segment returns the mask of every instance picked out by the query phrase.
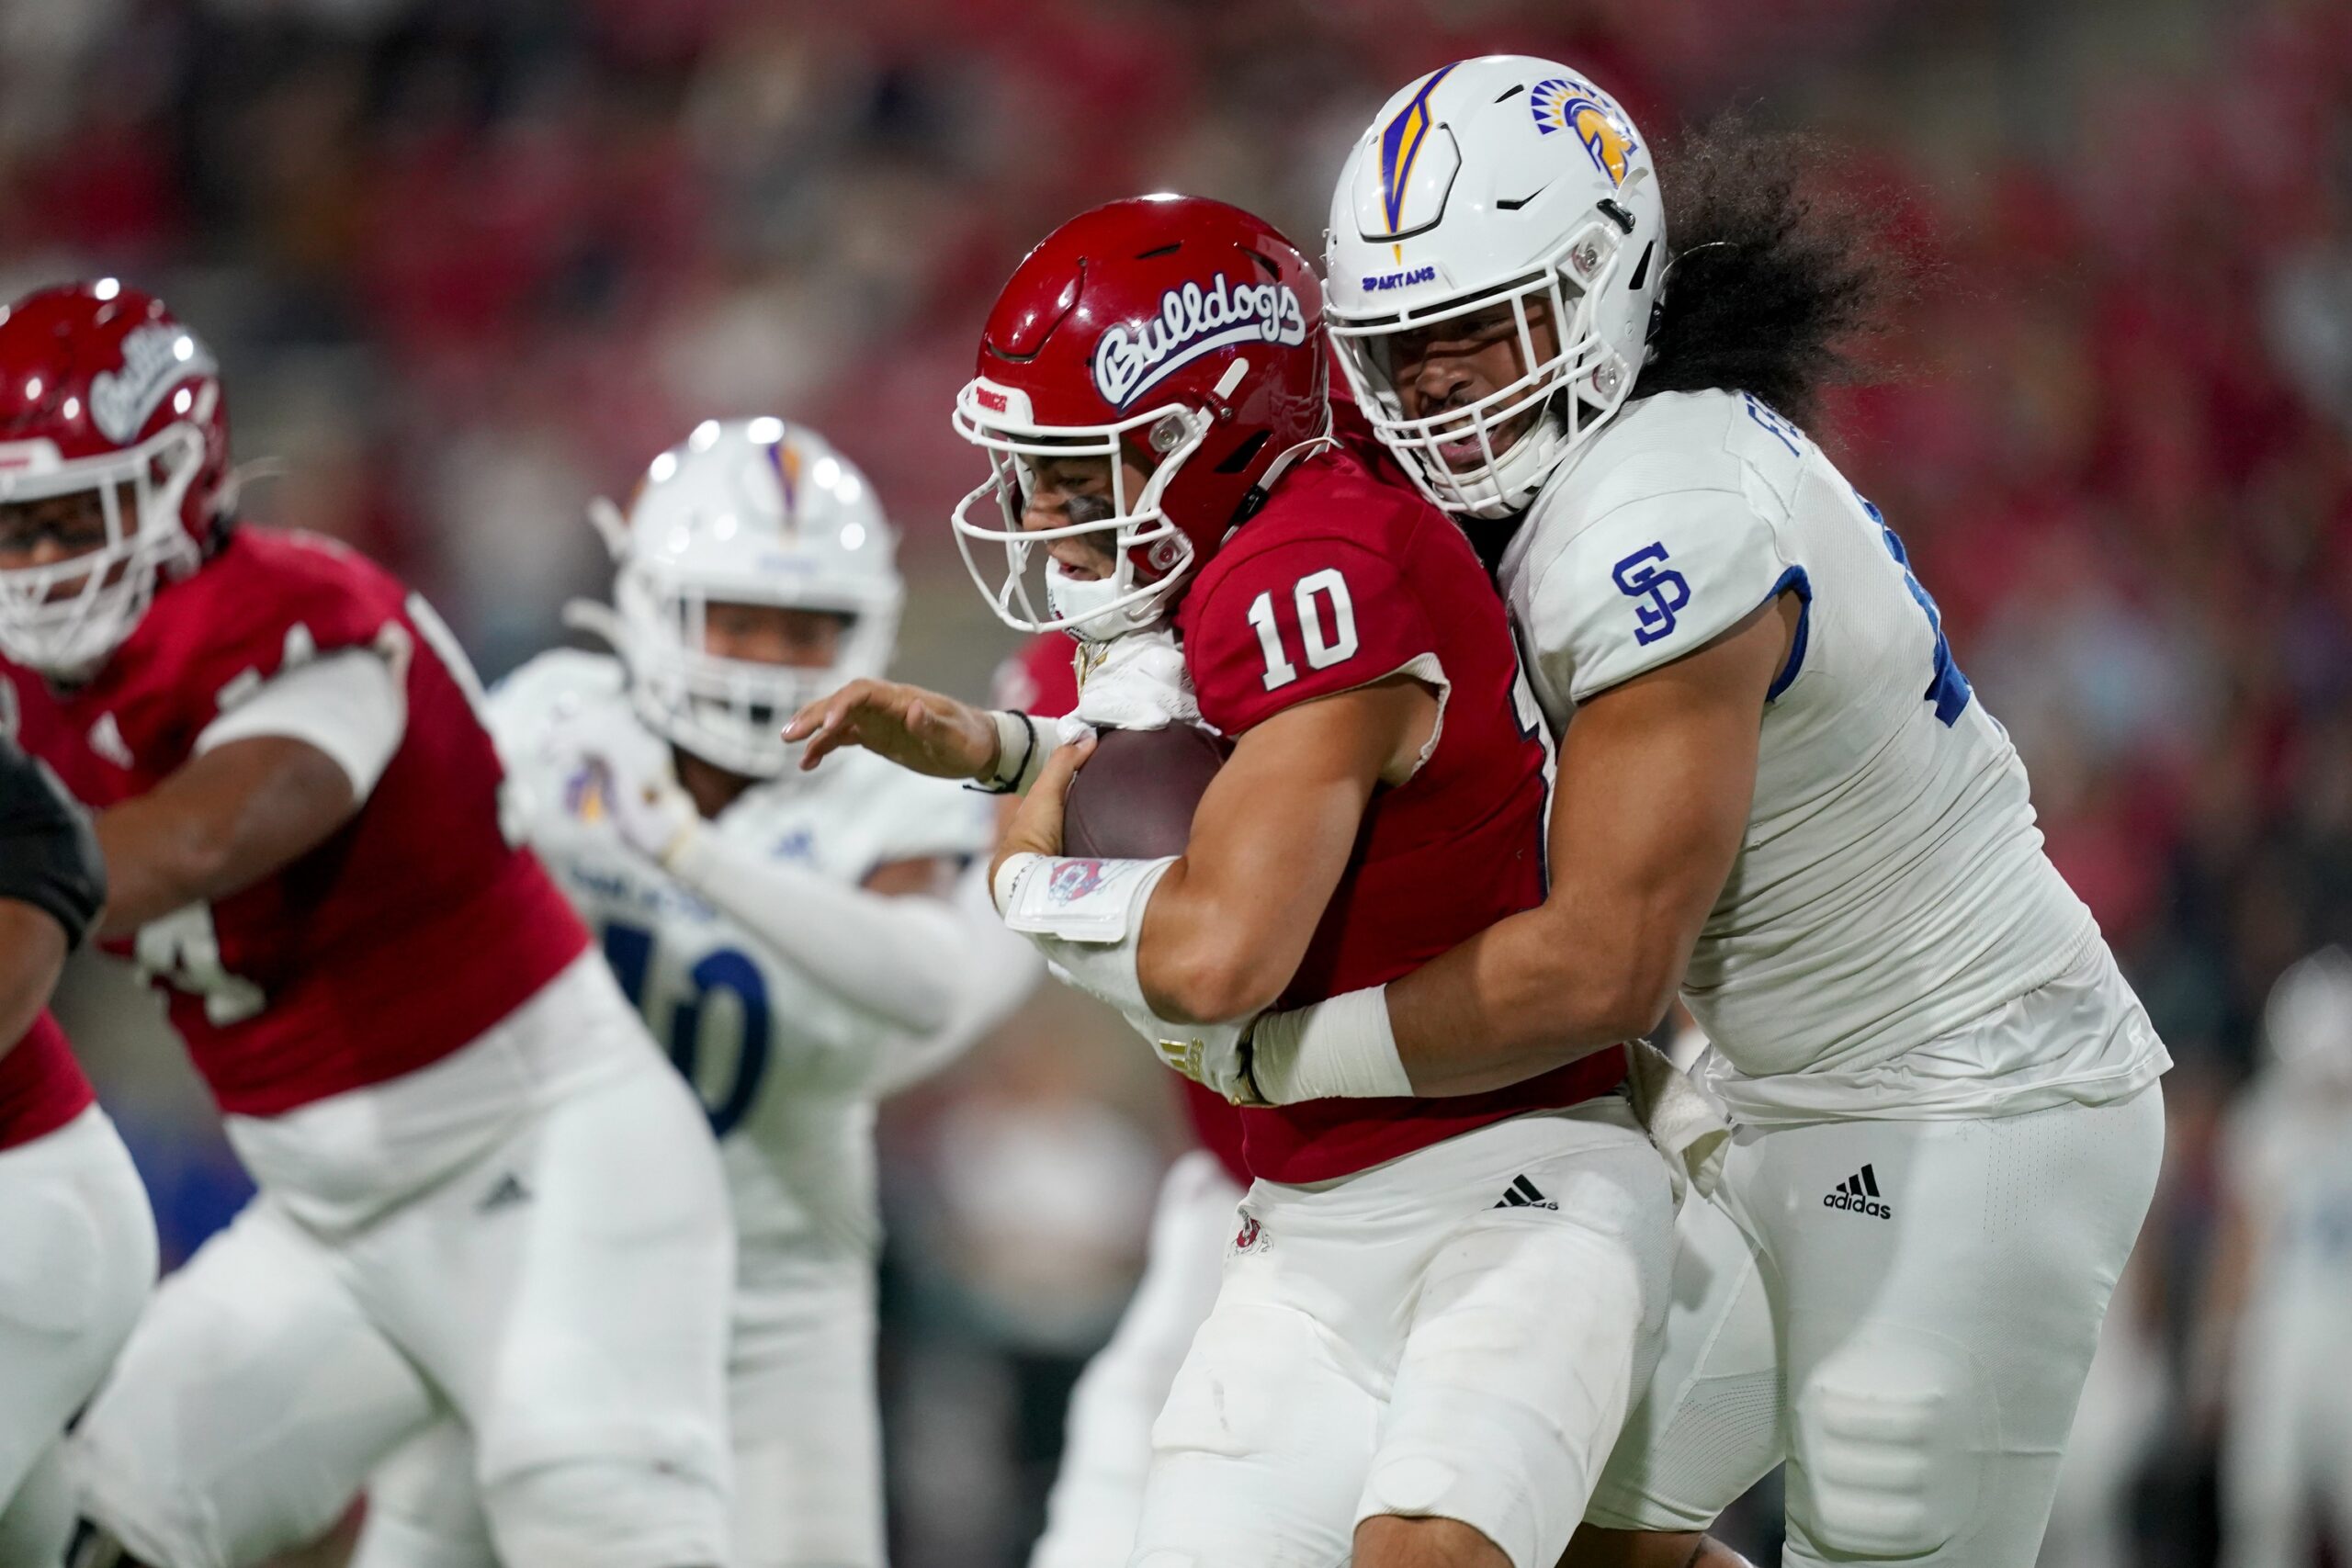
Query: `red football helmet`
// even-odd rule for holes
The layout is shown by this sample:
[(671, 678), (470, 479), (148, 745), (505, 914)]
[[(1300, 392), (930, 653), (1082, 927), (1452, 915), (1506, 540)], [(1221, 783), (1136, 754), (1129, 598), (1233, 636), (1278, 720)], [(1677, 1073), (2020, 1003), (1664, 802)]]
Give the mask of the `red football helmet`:
[[(957, 432), (989, 453), (994, 473), (958, 504), (953, 520), (967, 566), (1001, 619), (1024, 630), (1067, 629), (1098, 641), (1150, 625), (1292, 460), (1329, 437), (1328, 358), (1319, 286), (1307, 262), (1273, 227), (1247, 212), (1211, 199), (1158, 195), (1108, 204), (1068, 221), (1025, 256), (994, 306), (981, 339), (977, 377), (959, 394), (953, 421)], [(1076, 457), (1108, 458), (1113, 486), (1111, 516), (1024, 533), (1021, 524), (1035, 462)], [(1113, 531), (1114, 571), (1099, 581), (1080, 581), (1046, 562), (1046, 614), (1039, 615), (1026, 576), (1033, 550), (1053, 539)], [(1006, 574), (995, 582), (974, 553), (976, 541), (996, 542), (1005, 550)], [(1131, 497), (1122, 457), (1150, 477)], [(986, 497), (999, 504), (987, 523), (972, 513)]]
[[(216, 363), (201, 343), (153, 298), (103, 279), (39, 291), (0, 310), (0, 654), (28, 667), (59, 672), (87, 669), (119, 646), (143, 615), (161, 572), (185, 573), (200, 561), (227, 503), (228, 429)], [(86, 547), (50, 531), (59, 553), (39, 559), (40, 534), (8, 525), (7, 513), (21, 504), (81, 494), (95, 495), (104, 512), (104, 538)]]

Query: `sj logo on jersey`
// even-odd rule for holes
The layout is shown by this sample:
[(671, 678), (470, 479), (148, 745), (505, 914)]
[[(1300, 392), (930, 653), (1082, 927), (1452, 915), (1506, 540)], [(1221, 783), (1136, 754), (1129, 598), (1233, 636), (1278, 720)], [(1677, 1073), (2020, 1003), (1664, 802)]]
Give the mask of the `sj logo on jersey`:
[(1648, 601), (1636, 605), (1636, 642), (1645, 646), (1671, 634), (1677, 624), (1677, 613), (1689, 603), (1690, 590), (1684, 575), (1663, 565), (1670, 558), (1662, 542), (1654, 541), (1620, 560), (1612, 570), (1612, 578), (1621, 592), (1631, 598)]

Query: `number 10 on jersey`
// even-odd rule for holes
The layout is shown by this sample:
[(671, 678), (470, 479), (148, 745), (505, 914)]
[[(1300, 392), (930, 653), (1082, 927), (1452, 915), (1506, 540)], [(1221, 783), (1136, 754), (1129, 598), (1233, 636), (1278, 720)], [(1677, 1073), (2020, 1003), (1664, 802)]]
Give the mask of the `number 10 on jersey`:
[[(1359, 639), (1351, 596), (1343, 574), (1334, 567), (1310, 573), (1295, 583), (1291, 597), (1295, 637), (1310, 669), (1321, 670), (1344, 661), (1358, 650)], [(1262, 680), (1265, 690), (1273, 691), (1296, 680), (1299, 671), (1286, 654), (1285, 629), (1272, 590), (1260, 593), (1249, 607), (1247, 617), (1257, 635), (1266, 665)]]

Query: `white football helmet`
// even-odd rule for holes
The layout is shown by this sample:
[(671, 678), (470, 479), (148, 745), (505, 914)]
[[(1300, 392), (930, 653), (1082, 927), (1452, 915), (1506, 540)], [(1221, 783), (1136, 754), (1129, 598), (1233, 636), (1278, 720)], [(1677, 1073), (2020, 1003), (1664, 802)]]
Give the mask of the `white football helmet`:
[[(1454, 62), (1414, 82), (1390, 99), (1350, 154), (1335, 193), (1328, 241), (1328, 319), (1345, 369), (1370, 423), (1434, 502), (1452, 513), (1492, 519), (1523, 509), (1559, 462), (1622, 405), (1644, 363), (1651, 313), (1667, 261), (1664, 210), (1648, 145), (1613, 99), (1570, 67), (1537, 58), (1499, 54)], [(1422, 418), (1406, 419), (1389, 375), (1396, 335), (1508, 304), (1516, 321), (1521, 376), (1485, 397)], [(1548, 303), (1556, 352), (1541, 355), (1528, 315), (1531, 299)], [(1532, 422), (1512, 440), (1509, 426), (1524, 416)]]
[[(894, 560), (897, 539), (864, 475), (820, 434), (775, 417), (701, 423), (685, 442), (652, 459), (625, 517), (606, 501), (590, 512), (617, 561), (614, 605), (575, 604), (566, 618), (612, 640), (628, 670), (631, 700), (645, 724), (687, 751), (748, 777), (781, 774), (797, 749), (781, 739), (780, 728), (797, 708), (855, 677), (882, 675), (892, 655), (905, 590)], [(705, 649), (705, 611), (713, 603), (758, 604), (840, 615), (847, 621), (832, 664), (798, 668), (717, 656)]]
[(2286, 969), (2274, 985), (2266, 1006), (2263, 1027), (2272, 1060), (2295, 1081), (2311, 1088), (2352, 1091), (2352, 955), (2333, 944), (2314, 952)]

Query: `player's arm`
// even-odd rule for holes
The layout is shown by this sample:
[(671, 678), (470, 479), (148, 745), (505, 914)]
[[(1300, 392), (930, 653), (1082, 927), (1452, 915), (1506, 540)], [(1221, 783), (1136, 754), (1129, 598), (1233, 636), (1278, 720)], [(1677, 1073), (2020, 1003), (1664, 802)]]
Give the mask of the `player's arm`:
[(12, 744), (0, 739), (0, 1055), (22, 1039), (45, 1007), (70, 949), (89, 931), (106, 897), (105, 872), (85, 817), (47, 772)]
[(802, 865), (732, 852), (710, 834), (695, 831), (662, 862), (678, 880), (744, 925), (760, 941), (839, 999), (900, 1030), (927, 1034), (949, 1024), (965, 993), (983, 981), (976, 971), (985, 953), (970, 919), (940, 896), (946, 883), (942, 863), (933, 860), (899, 862), (880, 868), (865, 886), (843, 886)]
[[(999, 852), (994, 878), (1006, 913), (1083, 987), (1117, 1004), (1137, 1000), (1151, 1016), (1174, 1023), (1219, 1023), (1245, 1018), (1273, 1002), (1295, 974), (1346, 866), (1374, 787), (1408, 778), (1439, 720), (1439, 699), (1421, 681), (1400, 675), (1291, 705), (1244, 732), (1196, 808), (1185, 853), (1164, 862), (1101, 862), (1114, 878), (1133, 877), (1144, 898), (1134, 941), (1123, 948), (1059, 931), (1053, 906), (1073, 905), (1082, 919), (1093, 918), (1084, 899), (1060, 899), (1046, 890), (1059, 851), (1062, 800), (1091, 742), (1053, 752)], [(1107, 884), (1098, 902), (1129, 905), (1129, 888)]]
[(1469, 1094), (1509, 1085), (1651, 1030), (1667, 1010), (1699, 936), (1739, 852), (1753, 804), (1764, 709), (1800, 671), (1810, 590), (1804, 570), (1781, 558), (1774, 528), (1741, 491), (1719, 488), (1681, 492), (1620, 508), (1577, 534), (1537, 574), (1521, 631), (1540, 672), (1577, 704), (1560, 742), (1548, 848), (1550, 884), (1544, 904), (1502, 921), (1390, 986), (1260, 1021), (1251, 1043), (1254, 1077), (1288, 1100), (1341, 1092), (1334, 1084), (1408, 1081), (1421, 1095)]
[(271, 678), (204, 729), (188, 761), (149, 792), (101, 813), (96, 825), (111, 888), (101, 933), (119, 936), (188, 905), (220, 899), (267, 877), (323, 842), (356, 817), (401, 742), (406, 723), (404, 673), (395, 660), (373, 649), (349, 649), (308, 660)]
[[(1015, 821), (991, 882), (1009, 925), (1028, 935), (1067, 978), (1114, 1006), (1167, 1051), (1224, 1048), (1163, 1037), (1162, 1024), (1230, 1025), (1272, 1002), (1295, 976), (1352, 853), (1374, 789), (1410, 779), (1437, 732), (1444, 678), (1419, 602), (1384, 556), (1350, 541), (1326, 538), (1277, 544), (1235, 565), (1187, 603), (1183, 653), (1204, 719), (1238, 741), (1195, 809), (1184, 854), (1161, 860), (1060, 860), (1060, 798), (1084, 749), (1057, 750)], [(1197, 1077), (1200, 1063), (1175, 1063)]]
[(1544, 904), (1503, 920), (1387, 988), (1398, 1054), (1419, 1093), (1438, 1095), (1476, 1092), (1507, 1085), (1654, 1028), (1669, 1008), (1700, 932), (1738, 853), (1753, 800), (1765, 693), (1786, 660), (1798, 606), (1785, 594), (1695, 653), (1601, 693), (1578, 708), (1560, 744), (1549, 841), (1552, 881)]
[(1185, 852), (1162, 875), (1146, 908), (1136, 960), (1144, 995), (1156, 1015), (1172, 1021), (1214, 1022), (1247, 1017), (1272, 1004), (1294, 976), (1351, 856), (1371, 794), (1381, 781), (1404, 777), (1437, 721), (1437, 701), (1427, 686), (1408, 677), (1399, 677), (1285, 709), (1244, 734), (1200, 801)]
[(0, 897), (0, 1056), (4, 1056), (27, 1034), (46, 1005), (69, 952), (65, 931), (49, 913), (15, 898)]

